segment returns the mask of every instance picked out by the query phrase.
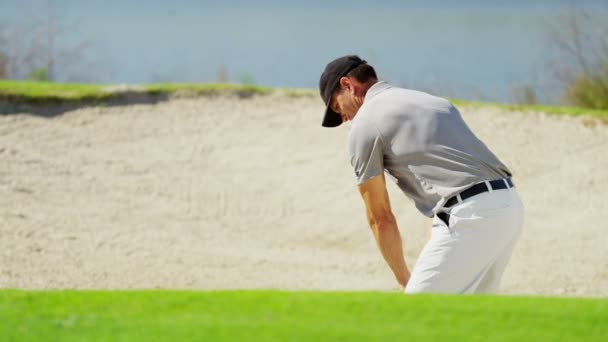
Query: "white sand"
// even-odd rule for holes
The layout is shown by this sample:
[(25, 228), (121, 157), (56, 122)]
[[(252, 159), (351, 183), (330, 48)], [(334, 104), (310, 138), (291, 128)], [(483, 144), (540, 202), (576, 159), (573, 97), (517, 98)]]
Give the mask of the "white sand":
[[(271, 95), (240, 99), (230, 96), (174, 100), (158, 104), (79, 109), (51, 119), (22, 114), (0, 117), (0, 287), (45, 289), (52, 288), (192, 288), (197, 289), (242, 288), (397, 290), (396, 283), (377, 250), (367, 224), (346, 151), (347, 127), (324, 129), (319, 126), (322, 108), (319, 98)], [(465, 119), (482, 140), (515, 172), (515, 181), (527, 207), (525, 230), (504, 278), (502, 292), (514, 294), (608, 296), (608, 126), (585, 127), (579, 119), (553, 117), (531, 113), (507, 113), (490, 109), (462, 109)], [(408, 264), (413, 267), (430, 221), (415, 211), (413, 205), (390, 183), (391, 200), (404, 238)]]

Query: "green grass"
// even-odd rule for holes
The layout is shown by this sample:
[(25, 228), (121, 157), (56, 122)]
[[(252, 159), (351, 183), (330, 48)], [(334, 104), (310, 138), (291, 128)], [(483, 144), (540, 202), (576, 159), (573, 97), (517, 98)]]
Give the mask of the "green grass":
[[(5, 101), (12, 103), (29, 104), (64, 103), (82, 102), (86, 103), (91, 102), (95, 103), (108, 101), (125, 95), (119, 91), (113, 90), (111, 86), (84, 84), (69, 84), (23, 81), (16, 81), (0, 80), (0, 102)], [(243, 95), (266, 94), (273, 92), (278, 92), (287, 96), (318, 96), (318, 92), (313, 89), (275, 89), (251, 85), (225, 84), (189, 84), (185, 83), (175, 84), (153, 84), (131, 87), (130, 91), (154, 96), (171, 95), (177, 93), (182, 93), (192, 95), (201, 95), (223, 93), (231, 93)], [(584, 108), (536, 105), (517, 105), (477, 102), (453, 99), (454, 103), (459, 106), (480, 107), (494, 107), (510, 111), (525, 111), (542, 112), (550, 114), (576, 116), (588, 116), (608, 121), (608, 110), (596, 110)]]
[(152, 341), (160, 340), (185, 341), (191, 340), (210, 341), (327, 341), (368, 341), (377, 340), (400, 341), (606, 341), (608, 336), (608, 299), (543, 298), (539, 297), (445, 296), (407, 296), (395, 293), (354, 292), (350, 293), (312, 292), (245, 291), (196, 292), (181, 291), (68, 291), (46, 292), (5, 290), (0, 292), (0, 335), (3, 341)]
[(35, 102), (46, 101), (53, 102), (62, 101), (66, 102), (88, 100), (103, 100), (109, 98), (111, 93), (103, 91), (103, 86), (99, 85), (75, 84), (65, 84), (41, 82), (19, 81), (12, 81), (2, 80), (0, 83), (0, 100), (5, 100), (21, 102)]
[(184, 83), (176, 84), (169, 83), (167, 84), (158, 84), (144, 85), (143, 87), (145, 91), (151, 94), (169, 94), (177, 92), (184, 92), (202, 95), (211, 93), (232, 92), (242, 93), (261, 94), (271, 93), (272, 89), (253, 85), (225, 84), (188, 84)]
[(535, 105), (523, 105), (509, 104), (489, 103), (483, 102), (452, 99), (451, 101), (457, 106), (480, 107), (493, 107), (508, 111), (536, 112), (540, 112), (557, 115), (580, 116), (589, 116), (597, 118), (608, 118), (608, 110), (601, 110), (577, 107), (561, 106)]
[[(118, 91), (112, 86), (85, 84), (71, 84), (25, 81), (14, 81), (0, 80), (0, 100), (16, 103), (34, 104), (47, 103), (92, 102), (103, 102), (124, 96), (124, 92)], [(272, 89), (249, 85), (221, 84), (150, 84), (152, 85), (135, 86), (129, 87), (130, 92), (153, 95), (170, 95), (179, 92), (198, 95), (217, 93), (257, 94), (267, 94)]]

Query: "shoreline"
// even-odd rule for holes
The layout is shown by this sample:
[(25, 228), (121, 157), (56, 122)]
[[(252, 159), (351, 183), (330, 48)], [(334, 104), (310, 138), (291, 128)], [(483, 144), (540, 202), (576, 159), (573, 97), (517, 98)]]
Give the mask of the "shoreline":
[[(271, 88), (253, 85), (233, 84), (182, 84), (112, 85), (80, 84), (0, 80), (0, 115), (8, 115), (23, 112), (35, 114), (48, 112), (57, 113), (91, 107), (102, 106), (122, 106), (136, 104), (154, 104), (180, 98), (194, 98), (214, 96), (235, 96), (239, 98), (247, 98), (253, 96), (280, 95), (292, 98), (303, 97), (318, 97), (317, 89), (291, 88)], [(599, 110), (584, 108), (564, 106), (507, 104), (455, 99), (450, 99), (457, 107), (478, 108), (494, 108), (506, 111), (541, 113), (549, 115), (583, 117), (602, 124), (608, 124), (608, 110)]]

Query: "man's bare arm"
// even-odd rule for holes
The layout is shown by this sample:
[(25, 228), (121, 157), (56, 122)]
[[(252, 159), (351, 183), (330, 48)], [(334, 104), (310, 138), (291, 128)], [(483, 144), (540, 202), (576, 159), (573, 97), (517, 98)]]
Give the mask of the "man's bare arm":
[(404, 289), (410, 277), (410, 273), (405, 262), (403, 251), (401, 236), (394, 216), (391, 209), (390, 202), (386, 188), (385, 179), (383, 174), (365, 182), (359, 186), (359, 190), (365, 203), (367, 216), (369, 224), (378, 246), (385, 260), (393, 272), (400, 286)]

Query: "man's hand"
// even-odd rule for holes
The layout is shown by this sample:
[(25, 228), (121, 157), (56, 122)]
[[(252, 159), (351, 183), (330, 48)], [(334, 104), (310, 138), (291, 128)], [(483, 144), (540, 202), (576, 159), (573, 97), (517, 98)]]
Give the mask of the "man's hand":
[(411, 276), (404, 259), (402, 241), (395, 218), (392, 212), (386, 187), (384, 173), (359, 185), (359, 190), (365, 203), (367, 216), (370, 227), (380, 250), (385, 260), (393, 272), (399, 285), (404, 289)]

